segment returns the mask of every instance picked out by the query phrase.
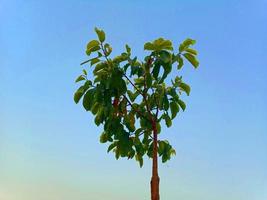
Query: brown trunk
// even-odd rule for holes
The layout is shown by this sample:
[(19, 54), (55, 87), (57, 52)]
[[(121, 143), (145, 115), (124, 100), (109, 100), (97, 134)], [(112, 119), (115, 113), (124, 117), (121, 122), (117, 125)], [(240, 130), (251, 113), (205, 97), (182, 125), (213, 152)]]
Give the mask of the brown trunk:
[(157, 141), (157, 130), (155, 121), (152, 122), (153, 132), (153, 154), (152, 171), (152, 176), (150, 184), (151, 188), (151, 200), (160, 200), (159, 191), (159, 179), (160, 181), (158, 174), (158, 155), (157, 150), (158, 152)]

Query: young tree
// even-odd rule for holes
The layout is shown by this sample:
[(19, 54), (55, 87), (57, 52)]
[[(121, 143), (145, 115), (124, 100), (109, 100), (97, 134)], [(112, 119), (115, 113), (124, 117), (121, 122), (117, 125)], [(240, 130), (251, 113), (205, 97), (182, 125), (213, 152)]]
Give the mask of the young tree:
[[(160, 200), (159, 191), (158, 158), (160, 156), (163, 163), (169, 160), (175, 151), (167, 140), (159, 140), (158, 136), (160, 133), (163, 120), (168, 128), (172, 125), (172, 121), (176, 116), (180, 109), (185, 110), (186, 104), (179, 98), (184, 91), (188, 96), (190, 92), (190, 86), (183, 81), (181, 76), (176, 76), (171, 79), (166, 80), (172, 69), (179, 70), (183, 67), (185, 59), (192, 64), (194, 68), (198, 67), (199, 63), (196, 58), (197, 51), (191, 48), (195, 41), (191, 39), (187, 39), (181, 43), (176, 54), (173, 50), (172, 41), (161, 38), (157, 39), (152, 42), (145, 43), (144, 50), (149, 52), (142, 62), (131, 55), (131, 49), (127, 44), (125, 51), (119, 55), (113, 58), (110, 57), (112, 50), (111, 45), (105, 42), (106, 37), (104, 31), (97, 28), (94, 29), (99, 39), (92, 40), (87, 44), (86, 53), (89, 57), (93, 54), (97, 55), (81, 64), (89, 64), (93, 70), (93, 80), (89, 80), (85, 68), (82, 74), (76, 80), (76, 82), (84, 81), (83, 83), (74, 94), (74, 100), (77, 104), (82, 98), (82, 104), (86, 111), (90, 111), (95, 117), (94, 122), (98, 127), (101, 123), (104, 129), (100, 137), (100, 142), (103, 143), (109, 142), (108, 152), (112, 150), (115, 154), (116, 159), (123, 157), (130, 159), (135, 158), (142, 168), (143, 162), (143, 157), (146, 155), (152, 159), (151, 200)], [(168, 80), (169, 84), (165, 84)]]

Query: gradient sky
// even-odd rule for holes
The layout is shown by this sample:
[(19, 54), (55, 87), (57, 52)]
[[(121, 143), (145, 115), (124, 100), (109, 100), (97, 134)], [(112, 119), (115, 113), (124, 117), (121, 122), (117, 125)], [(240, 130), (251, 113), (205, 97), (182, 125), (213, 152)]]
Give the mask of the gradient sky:
[(106, 154), (106, 145), (98, 143), (101, 128), (94, 125), (92, 116), (73, 102), (73, 93), (78, 86), (73, 82), (83, 69), (78, 65), (87, 58), (84, 51), (87, 42), (96, 37), (93, 30), (95, 26), (104, 29), (115, 53), (120, 53), (127, 42), (141, 59), (145, 55), (142, 43), (161, 37), (171, 39), (176, 47), (183, 40), (188, 37), (196, 39), (199, 52), (200, 67), (196, 70), (186, 66), (182, 73), (184, 80), (191, 85), (192, 91), (190, 97), (184, 97), (187, 103), (187, 110), (176, 118), (171, 129), (164, 128), (159, 138), (169, 138), (178, 155), (167, 164), (160, 164), (159, 171), (161, 179), (161, 200), (267, 200), (267, 194), (267, 23), (267, 0), (230, 0), (146, 1), (102, 1), (98, 0), (60, 1), (22, 1), (0, 0), (0, 200), (146, 200), (150, 198), (149, 182), (151, 175), (151, 164), (148, 159), (141, 170), (135, 161), (123, 159), (116, 161), (112, 153)]

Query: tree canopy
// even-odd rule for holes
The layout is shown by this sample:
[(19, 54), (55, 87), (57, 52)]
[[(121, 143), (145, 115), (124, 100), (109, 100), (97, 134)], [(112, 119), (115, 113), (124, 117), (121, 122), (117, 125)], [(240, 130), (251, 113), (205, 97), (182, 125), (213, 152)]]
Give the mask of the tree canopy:
[[(97, 38), (88, 42), (86, 49), (86, 54), (91, 57), (80, 65), (88, 64), (93, 72), (93, 80), (88, 78), (88, 69), (83, 69), (83, 73), (76, 79), (76, 82), (82, 83), (74, 95), (74, 100), (77, 104), (80, 100), (85, 110), (90, 112), (95, 116), (94, 121), (97, 126), (103, 124), (103, 131), (100, 136), (100, 143), (110, 143), (107, 152), (114, 151), (116, 159), (123, 157), (130, 159), (135, 158), (142, 167), (143, 163), (143, 158), (146, 154), (151, 159), (153, 155), (153, 122), (159, 135), (161, 132), (162, 120), (167, 127), (172, 127), (172, 121), (177, 115), (177, 113), (186, 109), (186, 104), (181, 98), (181, 93), (190, 94), (190, 86), (184, 82), (182, 76), (177, 75), (179, 71), (184, 65), (186, 61), (191, 64), (194, 68), (198, 67), (199, 63), (196, 57), (198, 52), (192, 48), (196, 41), (189, 38), (185, 40), (178, 46), (175, 49), (171, 41), (163, 38), (159, 38), (153, 41), (144, 44), (144, 50), (148, 53), (144, 60), (139, 60), (136, 56), (132, 56), (130, 47), (126, 44), (125, 51), (119, 55), (111, 57), (112, 52), (112, 48), (110, 44), (106, 42), (106, 36), (104, 31), (95, 27)], [(167, 140), (157, 140), (157, 152), (163, 163), (167, 161), (175, 154), (175, 150)], [(166, 79), (173, 70), (174, 74), (168, 85)]]

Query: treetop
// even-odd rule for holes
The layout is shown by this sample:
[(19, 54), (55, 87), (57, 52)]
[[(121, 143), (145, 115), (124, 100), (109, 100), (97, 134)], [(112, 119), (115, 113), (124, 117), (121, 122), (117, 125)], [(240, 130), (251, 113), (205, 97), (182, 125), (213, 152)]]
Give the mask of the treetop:
[[(90, 58), (80, 65), (89, 65), (90, 69), (83, 69), (82, 73), (76, 80), (76, 82), (82, 83), (74, 95), (74, 100), (77, 104), (81, 100), (83, 106), (86, 111), (90, 111), (95, 117), (94, 121), (97, 126), (103, 124), (103, 131), (100, 137), (100, 142), (103, 143), (109, 142), (108, 152), (113, 151), (117, 160), (119, 157), (135, 158), (142, 167), (143, 163), (143, 156), (146, 155), (151, 158), (153, 145), (153, 127), (160, 135), (162, 122), (163, 120), (167, 127), (171, 127), (172, 122), (180, 111), (186, 110), (186, 104), (181, 98), (182, 93), (189, 95), (191, 90), (189, 85), (183, 81), (182, 76), (171, 77), (171, 84), (167, 85), (165, 81), (170, 74), (172, 70), (180, 71), (186, 61), (196, 69), (199, 64), (197, 57), (197, 51), (191, 47), (197, 42), (189, 38), (183, 41), (177, 48), (173, 47), (172, 41), (161, 38), (144, 44), (144, 50), (149, 53), (143, 60), (139, 60), (136, 56), (131, 56), (131, 48), (126, 43), (125, 51), (115, 57), (111, 57), (112, 49), (111, 45), (106, 42), (106, 36), (104, 31), (95, 27), (97, 38), (88, 42), (86, 49), (86, 53)], [(162, 162), (169, 160), (175, 151), (167, 140), (158, 140), (158, 155), (162, 158)], [(90, 70), (93, 76), (91, 80), (88, 77), (88, 70)]]

